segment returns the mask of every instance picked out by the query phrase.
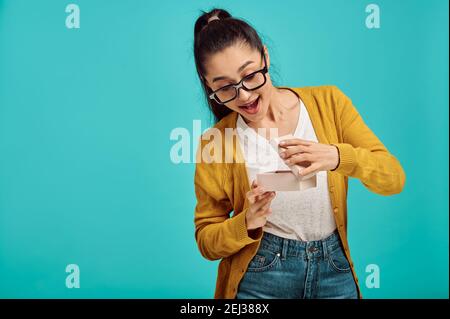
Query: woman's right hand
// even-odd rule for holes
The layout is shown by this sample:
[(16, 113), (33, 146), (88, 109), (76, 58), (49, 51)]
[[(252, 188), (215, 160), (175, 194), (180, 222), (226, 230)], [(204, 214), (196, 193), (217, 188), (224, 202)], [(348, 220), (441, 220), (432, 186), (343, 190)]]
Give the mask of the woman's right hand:
[(256, 229), (265, 225), (267, 221), (267, 217), (272, 213), (270, 206), (271, 202), (275, 197), (275, 192), (271, 191), (266, 191), (256, 184), (256, 180), (252, 181), (251, 191), (247, 192), (246, 196), (250, 204), (249, 209), (246, 214), (246, 221), (248, 230)]

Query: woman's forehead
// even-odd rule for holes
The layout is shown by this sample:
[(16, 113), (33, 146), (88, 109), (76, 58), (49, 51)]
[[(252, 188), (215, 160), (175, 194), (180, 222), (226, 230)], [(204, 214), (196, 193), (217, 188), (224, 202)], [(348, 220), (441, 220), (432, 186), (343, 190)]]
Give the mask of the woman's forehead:
[(234, 76), (240, 73), (247, 66), (252, 66), (259, 65), (260, 61), (260, 54), (255, 50), (247, 46), (239, 45), (234, 45), (214, 54), (210, 55), (206, 60), (205, 67), (207, 75), (211, 80), (217, 76)]

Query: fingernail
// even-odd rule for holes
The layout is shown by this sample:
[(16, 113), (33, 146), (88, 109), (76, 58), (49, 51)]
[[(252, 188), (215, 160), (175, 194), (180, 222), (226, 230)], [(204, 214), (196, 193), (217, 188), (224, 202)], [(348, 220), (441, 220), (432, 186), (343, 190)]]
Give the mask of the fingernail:
[(290, 164), (290, 160), (288, 159), (286, 160), (285, 161), (286, 164)]
[(287, 142), (284, 141), (280, 141), (279, 145), (283, 145)]
[(283, 158), (287, 155), (286, 154), (285, 152), (281, 152), (280, 155), (281, 158)]

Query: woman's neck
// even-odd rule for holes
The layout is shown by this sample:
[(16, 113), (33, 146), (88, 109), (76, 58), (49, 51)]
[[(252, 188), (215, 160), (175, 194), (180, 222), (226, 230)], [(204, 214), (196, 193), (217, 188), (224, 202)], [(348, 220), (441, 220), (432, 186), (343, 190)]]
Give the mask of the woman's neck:
[(256, 129), (261, 128), (278, 127), (282, 126), (291, 119), (292, 109), (297, 105), (298, 97), (297, 98), (297, 102), (292, 103), (294, 93), (289, 90), (285, 89), (281, 89), (274, 87), (271, 95), (268, 108), (266, 114), (262, 120), (255, 122), (250, 122), (246, 121), (249, 127)]

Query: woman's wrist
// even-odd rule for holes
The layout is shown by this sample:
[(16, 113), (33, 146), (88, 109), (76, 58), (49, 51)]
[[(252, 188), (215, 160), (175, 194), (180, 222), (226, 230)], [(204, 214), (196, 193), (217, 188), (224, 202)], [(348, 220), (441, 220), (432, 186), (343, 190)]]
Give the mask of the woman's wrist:
[(332, 144), (329, 144), (335, 147), (337, 151), (337, 166), (336, 164), (335, 168), (334, 168), (329, 171), (334, 171), (339, 167), (340, 163), (340, 153), (339, 149), (336, 145)]

